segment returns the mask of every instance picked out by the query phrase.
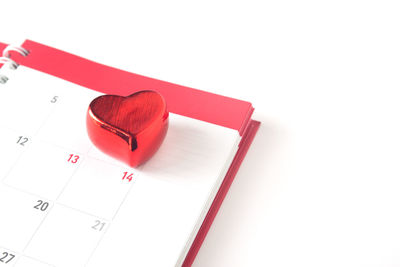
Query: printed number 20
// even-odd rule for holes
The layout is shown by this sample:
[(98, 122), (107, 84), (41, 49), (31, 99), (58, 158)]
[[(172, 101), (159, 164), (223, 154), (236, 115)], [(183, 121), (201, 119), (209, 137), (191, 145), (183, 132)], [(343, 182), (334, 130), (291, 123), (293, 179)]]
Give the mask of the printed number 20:
[(35, 204), (34, 208), (42, 211), (48, 210), (46, 209), (49, 207), (49, 203), (47, 202), (42, 201), (44, 200), (38, 200), (36, 206)]

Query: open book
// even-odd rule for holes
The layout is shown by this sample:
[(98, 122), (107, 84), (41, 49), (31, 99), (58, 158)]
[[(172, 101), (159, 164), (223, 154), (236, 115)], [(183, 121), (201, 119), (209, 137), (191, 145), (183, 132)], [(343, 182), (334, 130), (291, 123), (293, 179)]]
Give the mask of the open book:
[[(102, 65), (32, 41), (25, 41), (22, 46), (30, 55), (21, 55), (23, 50), (0, 44), (0, 52), (6, 49), (0, 71), (4, 84), (0, 84), (0, 163), (0, 266), (32, 267), (113, 266), (190, 266), (194, 259), (246, 153), (259, 127), (259, 122), (251, 120), (253, 109), (250, 103), (138, 75)], [(85, 122), (88, 105), (96, 97), (103, 94), (128, 95), (140, 90), (157, 90), (166, 99), (170, 116), (169, 130), (162, 146), (152, 159), (140, 167), (133, 169), (103, 154), (92, 145), (87, 135)]]

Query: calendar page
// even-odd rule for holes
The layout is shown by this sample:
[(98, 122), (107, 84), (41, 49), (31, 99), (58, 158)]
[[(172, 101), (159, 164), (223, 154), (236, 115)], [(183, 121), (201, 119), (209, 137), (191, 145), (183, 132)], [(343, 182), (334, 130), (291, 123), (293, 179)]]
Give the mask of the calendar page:
[(180, 266), (204, 218), (238, 148), (240, 137), (237, 131), (175, 114), (170, 114), (170, 125), (165, 141), (154, 157), (141, 167), (134, 169), (108, 157), (96, 149), (87, 137), (85, 120), (88, 105), (99, 93), (26, 67), (21, 66), (16, 70), (9, 73), (9, 81), (4, 85), (0, 85), (0, 239), (0, 266), (32, 267), (129, 266)]

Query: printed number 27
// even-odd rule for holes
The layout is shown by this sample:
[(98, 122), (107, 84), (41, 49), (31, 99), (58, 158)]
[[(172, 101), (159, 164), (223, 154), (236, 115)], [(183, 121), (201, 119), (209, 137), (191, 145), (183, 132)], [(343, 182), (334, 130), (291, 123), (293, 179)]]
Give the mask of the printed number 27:
[(8, 263), (14, 259), (15, 255), (12, 254), (7, 252), (3, 252), (2, 255), (1, 257), (0, 255), (0, 263), (4, 263), (6, 264)]

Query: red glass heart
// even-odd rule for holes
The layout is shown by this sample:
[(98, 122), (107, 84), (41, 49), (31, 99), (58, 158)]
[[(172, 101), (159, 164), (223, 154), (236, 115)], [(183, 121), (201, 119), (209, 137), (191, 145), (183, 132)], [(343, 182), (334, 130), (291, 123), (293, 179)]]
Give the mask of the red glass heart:
[(95, 146), (105, 153), (115, 158), (124, 162), (130, 166), (135, 167), (145, 162), (157, 151), (165, 137), (168, 127), (168, 113), (165, 100), (160, 94), (154, 91), (140, 91), (126, 97), (111, 95), (104, 95), (96, 98), (90, 103), (87, 114), (87, 129), (89, 137)]

